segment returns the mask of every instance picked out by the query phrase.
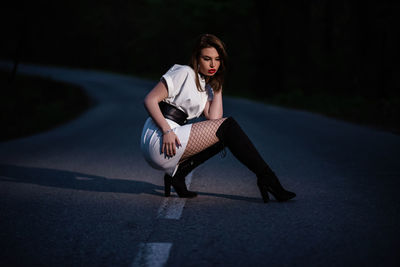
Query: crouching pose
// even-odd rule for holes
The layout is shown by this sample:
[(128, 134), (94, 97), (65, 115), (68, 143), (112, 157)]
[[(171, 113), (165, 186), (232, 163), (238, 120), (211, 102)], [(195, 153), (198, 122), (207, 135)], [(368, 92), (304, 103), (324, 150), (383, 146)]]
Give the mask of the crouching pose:
[[(199, 37), (194, 48), (189, 65), (174, 65), (163, 75), (161, 80), (147, 95), (144, 102), (146, 108), (150, 116), (146, 121), (141, 135), (141, 149), (146, 160), (152, 167), (165, 171), (165, 196), (169, 196), (171, 185), (180, 197), (191, 198), (197, 196), (196, 192), (188, 191), (185, 182), (185, 177), (196, 167), (219, 152), (227, 146), (235, 157), (257, 176), (257, 184), (264, 202), (269, 202), (269, 192), (279, 201), (286, 201), (295, 197), (295, 193), (285, 190), (274, 173), (260, 155), (243, 130), (232, 117), (223, 118), (222, 93), (222, 88), (227, 57), (224, 45), (215, 35), (205, 34)], [(187, 123), (188, 120), (198, 117), (203, 114), (207, 120), (194, 123)]]

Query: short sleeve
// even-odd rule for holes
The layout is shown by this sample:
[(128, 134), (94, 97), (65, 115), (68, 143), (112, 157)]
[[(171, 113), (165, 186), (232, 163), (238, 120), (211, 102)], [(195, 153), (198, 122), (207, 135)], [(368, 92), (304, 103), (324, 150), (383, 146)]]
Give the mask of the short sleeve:
[(210, 85), (206, 85), (206, 90), (208, 98), (207, 100), (210, 101), (212, 101), (214, 96), (214, 93), (212, 87)]
[(187, 68), (189, 67), (181, 65), (175, 64), (177, 65), (172, 66), (162, 77), (165, 81), (168, 87), (168, 97), (173, 97), (177, 95), (180, 91), (182, 87), (185, 83), (188, 77), (189, 73)]

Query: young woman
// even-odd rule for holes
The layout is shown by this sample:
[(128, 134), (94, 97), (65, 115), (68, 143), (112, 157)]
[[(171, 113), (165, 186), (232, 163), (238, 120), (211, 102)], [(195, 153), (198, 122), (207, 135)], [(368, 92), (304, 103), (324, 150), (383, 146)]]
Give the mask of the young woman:
[[(146, 160), (152, 167), (165, 171), (165, 196), (170, 196), (170, 187), (173, 186), (179, 197), (191, 198), (196, 196), (196, 192), (188, 191), (185, 184), (185, 177), (196, 167), (219, 152), (227, 146), (236, 158), (256, 174), (258, 187), (265, 203), (269, 201), (269, 192), (279, 201), (286, 201), (296, 196), (295, 193), (285, 190), (274, 173), (263, 159), (247, 136), (235, 120), (231, 117), (223, 118), (222, 92), (227, 56), (223, 42), (213, 35), (205, 34), (199, 37), (194, 47), (189, 66), (183, 65), (174, 65), (167, 73), (163, 75), (160, 82), (149, 92), (144, 101), (144, 105), (150, 116), (145, 123), (141, 138), (141, 149)], [(188, 120), (198, 117), (203, 114), (207, 120), (194, 123), (187, 123)]]

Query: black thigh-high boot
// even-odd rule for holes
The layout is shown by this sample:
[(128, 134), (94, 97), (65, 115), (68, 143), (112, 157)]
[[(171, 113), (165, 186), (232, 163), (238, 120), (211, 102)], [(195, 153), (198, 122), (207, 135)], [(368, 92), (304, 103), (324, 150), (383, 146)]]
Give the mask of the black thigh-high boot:
[(165, 173), (164, 179), (165, 185), (165, 196), (170, 196), (170, 190), (171, 184), (175, 190), (179, 197), (188, 198), (192, 198), (197, 196), (197, 192), (189, 191), (187, 188), (185, 182), (185, 177), (195, 168), (204, 162), (218, 153), (224, 148), (221, 142), (219, 142), (206, 149), (192, 156), (183, 162), (179, 165), (178, 169), (173, 177)]
[(274, 173), (258, 152), (248, 137), (244, 132), (236, 121), (232, 117), (228, 117), (220, 126), (215, 134), (223, 144), (228, 147), (234, 156), (249, 169), (257, 175), (257, 184), (264, 201), (265, 202), (269, 201), (268, 191), (279, 201), (286, 201), (296, 196), (295, 193), (285, 190)]

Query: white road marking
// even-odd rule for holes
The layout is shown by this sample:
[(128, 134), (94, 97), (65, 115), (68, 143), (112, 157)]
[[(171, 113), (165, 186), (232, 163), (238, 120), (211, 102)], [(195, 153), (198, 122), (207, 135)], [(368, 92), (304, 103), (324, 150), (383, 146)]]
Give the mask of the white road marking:
[[(132, 267), (161, 267), (165, 265), (167, 261), (172, 247), (172, 243), (141, 243), (139, 247), (139, 251), (136, 257), (131, 266)], [(158, 211), (157, 218), (160, 219), (172, 219), (176, 220), (180, 219), (186, 200), (185, 198), (173, 197), (165, 197)], [(186, 184), (189, 189), (192, 179), (193, 171), (187, 175), (186, 180)]]
[(165, 265), (169, 257), (170, 251), (172, 247), (172, 243), (140, 243), (139, 251), (135, 259), (131, 265), (131, 267), (161, 267)]
[[(177, 220), (180, 219), (182, 212), (186, 202), (186, 198), (170, 197), (166, 197), (163, 201), (158, 211), (158, 213), (157, 218), (162, 219), (173, 219)], [(186, 183), (188, 188), (190, 187), (193, 171), (186, 176)]]

